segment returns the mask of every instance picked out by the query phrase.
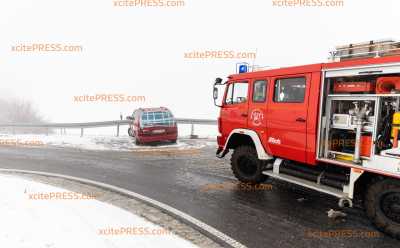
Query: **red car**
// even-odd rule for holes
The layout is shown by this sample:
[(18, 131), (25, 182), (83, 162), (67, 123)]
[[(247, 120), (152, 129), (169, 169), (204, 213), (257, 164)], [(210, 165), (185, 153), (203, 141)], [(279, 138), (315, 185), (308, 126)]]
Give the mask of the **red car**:
[(168, 142), (176, 143), (178, 135), (177, 124), (170, 110), (166, 108), (163, 107), (159, 108), (141, 108), (134, 111), (133, 115), (128, 117), (132, 122), (129, 127), (128, 132), (131, 137), (135, 137), (135, 142), (137, 145), (142, 144), (167, 141)]

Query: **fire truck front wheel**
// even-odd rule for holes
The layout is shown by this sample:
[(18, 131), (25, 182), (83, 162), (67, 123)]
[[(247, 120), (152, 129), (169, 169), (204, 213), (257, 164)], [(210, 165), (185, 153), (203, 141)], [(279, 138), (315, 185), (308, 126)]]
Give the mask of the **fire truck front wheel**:
[(231, 166), (233, 173), (238, 180), (245, 183), (252, 183), (256, 184), (264, 182), (268, 177), (262, 173), (265, 166), (265, 162), (258, 159), (257, 153), (255, 148), (250, 146), (238, 146), (234, 151), (231, 158)]
[(366, 210), (368, 217), (372, 220), (379, 230), (395, 238), (400, 239), (400, 181), (392, 179), (385, 179), (380, 181), (376, 182), (369, 187), (366, 194), (365, 203)]

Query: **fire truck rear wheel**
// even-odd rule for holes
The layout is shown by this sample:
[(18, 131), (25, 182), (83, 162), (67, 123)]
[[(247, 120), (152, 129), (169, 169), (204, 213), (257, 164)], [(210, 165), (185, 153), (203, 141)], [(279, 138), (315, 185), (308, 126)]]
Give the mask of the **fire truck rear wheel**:
[(366, 194), (365, 203), (366, 212), (368, 216), (373, 222), (379, 230), (395, 238), (400, 239), (400, 181), (392, 179), (386, 179), (374, 183), (369, 187)]
[(259, 160), (257, 155), (256, 148), (249, 146), (238, 146), (234, 151), (231, 158), (231, 168), (236, 178), (240, 181), (246, 183), (252, 183), (256, 184), (264, 182), (268, 177), (262, 173), (265, 166), (264, 161)]

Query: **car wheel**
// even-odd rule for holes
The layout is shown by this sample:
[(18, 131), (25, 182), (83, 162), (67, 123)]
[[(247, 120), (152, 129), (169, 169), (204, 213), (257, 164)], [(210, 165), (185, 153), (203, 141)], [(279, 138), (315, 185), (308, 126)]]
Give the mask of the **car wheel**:
[(130, 137), (134, 137), (134, 133), (132, 129), (133, 128), (129, 128), (128, 130), (128, 134)]
[(366, 193), (365, 202), (365, 206), (366, 212), (368, 216), (379, 230), (395, 238), (400, 239), (400, 181), (393, 179), (385, 179), (380, 181), (376, 182), (369, 186)]
[(238, 146), (234, 151), (231, 158), (231, 168), (236, 178), (240, 181), (246, 183), (252, 183), (256, 184), (264, 182), (268, 177), (262, 173), (265, 167), (265, 162), (258, 159), (257, 153), (254, 147), (248, 146)]

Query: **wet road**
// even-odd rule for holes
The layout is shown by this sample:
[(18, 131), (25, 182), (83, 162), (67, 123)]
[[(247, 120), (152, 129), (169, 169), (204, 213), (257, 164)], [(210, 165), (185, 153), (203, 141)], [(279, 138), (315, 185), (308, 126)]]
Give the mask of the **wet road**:
[[(345, 220), (335, 221), (328, 218), (326, 212), (331, 209), (338, 209), (336, 199), (308, 190), (272, 180), (265, 182), (272, 185), (263, 189), (251, 190), (237, 184), (230, 171), (228, 158), (223, 160), (214, 158), (214, 148), (207, 147), (193, 154), (165, 154), (161, 155), (124, 152), (91, 151), (72, 149), (50, 148), (32, 148), (0, 147), (0, 168), (35, 170), (80, 177), (107, 183), (139, 193), (172, 206), (214, 227), (249, 247), (269, 247), (273, 248), (310, 247), (400, 247), (400, 242), (380, 234), (376, 238), (376, 231), (360, 209), (344, 210), (348, 215)], [(337, 231), (343, 234), (333, 234), (340, 237), (329, 237), (328, 231)]]

